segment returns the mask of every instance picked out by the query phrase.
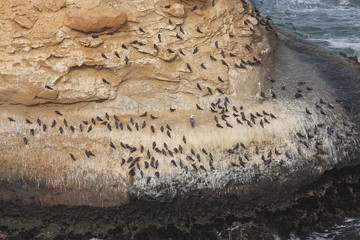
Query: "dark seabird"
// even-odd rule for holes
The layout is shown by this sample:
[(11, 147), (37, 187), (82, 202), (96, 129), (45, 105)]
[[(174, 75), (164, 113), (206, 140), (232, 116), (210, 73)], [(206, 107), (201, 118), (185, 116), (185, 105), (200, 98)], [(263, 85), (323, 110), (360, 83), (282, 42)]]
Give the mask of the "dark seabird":
[(207, 155), (208, 155), (207, 151), (203, 148), (202, 147), (202, 152)]
[(149, 177), (151, 176), (147, 177), (146, 184), (149, 184), (151, 180), (151, 177)]
[(56, 120), (53, 120), (51, 127), (54, 128), (56, 125), (57, 124)]
[(187, 63), (187, 67), (190, 72), (192, 72), (192, 69), (189, 63)]
[(210, 56), (210, 59), (214, 61), (218, 61), (217, 60), (214, 56)]
[(220, 94), (224, 94), (224, 92), (219, 88), (214, 89), (217, 90)]
[(135, 168), (133, 167), (129, 172), (129, 176), (135, 176), (136, 172), (135, 173)]
[(24, 144), (27, 145), (28, 145), (28, 139), (25, 137), (23, 137)]
[(205, 167), (202, 165), (200, 165), (200, 169), (204, 170), (202, 171), (207, 171)]
[(31, 124), (33, 124), (31, 120), (30, 122), (30, 120), (26, 118), (26, 120), (25, 118), (26, 123)]
[(85, 153), (88, 158), (91, 156), (96, 156), (89, 150), (85, 150)]
[(232, 128), (234, 127), (226, 121), (226, 126)]
[(221, 54), (224, 59), (226, 56), (224, 51), (222, 50), (221, 49)]
[(248, 45), (243, 46), (248, 50), (251, 51), (252, 48)]
[(107, 56), (103, 53), (102, 52), (101, 56), (106, 59), (108, 59)]
[(227, 66), (228, 68), (228, 64), (222, 59), (221, 61), (223, 65)]
[(75, 156), (71, 153), (70, 152), (70, 157), (71, 157), (73, 161), (77, 161), (76, 160)]
[(304, 97), (299, 93), (298, 92), (295, 94), (295, 98), (298, 99)]
[(30, 129), (30, 132), (33, 137), (35, 134), (35, 130), (34, 129)]
[(197, 47), (193, 50), (193, 54), (196, 54), (198, 51), (198, 47)]
[(183, 149), (181, 145), (180, 144), (178, 148), (180, 153), (182, 154), (183, 153)]
[(178, 40), (183, 40), (183, 38), (178, 34), (176, 34), (176, 38), (180, 39)]
[(296, 135), (301, 138), (305, 138), (305, 136), (298, 132), (297, 131)]

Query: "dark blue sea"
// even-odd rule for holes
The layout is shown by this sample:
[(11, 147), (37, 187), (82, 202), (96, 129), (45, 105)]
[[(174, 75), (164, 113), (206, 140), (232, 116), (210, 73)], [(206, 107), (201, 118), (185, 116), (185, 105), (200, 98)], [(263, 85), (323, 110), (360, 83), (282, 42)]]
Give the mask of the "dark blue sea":
[(263, 16), (269, 16), (275, 24), (290, 30), (296, 32), (304, 38), (310, 41), (336, 52), (344, 52), (351, 57), (355, 55), (360, 59), (360, 0), (251, 0), (260, 11)]
[[(271, 18), (273, 23), (297, 33), (306, 39), (317, 44), (336, 52), (344, 52), (350, 56), (357, 56), (360, 61), (360, 0), (251, 0), (255, 6), (259, 9), (262, 15)], [(360, 219), (348, 218), (342, 224), (336, 225), (322, 232), (313, 233), (307, 240), (360, 240)], [(290, 240), (300, 240), (295, 235)]]

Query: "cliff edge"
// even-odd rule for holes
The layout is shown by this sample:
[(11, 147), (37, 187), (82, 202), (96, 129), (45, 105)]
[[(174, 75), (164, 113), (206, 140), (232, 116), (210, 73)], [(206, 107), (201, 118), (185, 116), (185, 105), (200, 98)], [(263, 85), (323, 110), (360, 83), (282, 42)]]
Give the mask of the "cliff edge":
[(282, 202), (291, 194), (318, 180), (327, 170), (359, 165), (359, 150), (360, 72), (343, 58), (314, 45), (287, 31), (274, 26), (247, 1), (222, 0), (184, 1), (155, 1), (151, 4), (146, 1), (58, 1), (54, 2), (17, 0), (0, 2), (1, 41), (0, 46), (0, 136), (0, 202), (24, 206), (36, 205), (46, 208), (58, 206), (71, 207), (120, 207), (129, 210), (142, 203), (167, 204), (168, 208), (183, 201), (195, 204), (201, 201), (216, 202), (232, 198), (251, 209), (267, 198), (271, 204)]

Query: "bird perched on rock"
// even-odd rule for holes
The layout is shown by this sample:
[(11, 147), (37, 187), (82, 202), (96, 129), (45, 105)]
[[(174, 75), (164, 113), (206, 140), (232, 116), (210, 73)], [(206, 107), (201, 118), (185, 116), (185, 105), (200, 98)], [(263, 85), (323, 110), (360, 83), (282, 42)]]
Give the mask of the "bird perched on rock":
[(189, 120), (190, 122), (191, 127), (194, 128), (195, 126), (195, 116), (193, 115), (191, 115)]

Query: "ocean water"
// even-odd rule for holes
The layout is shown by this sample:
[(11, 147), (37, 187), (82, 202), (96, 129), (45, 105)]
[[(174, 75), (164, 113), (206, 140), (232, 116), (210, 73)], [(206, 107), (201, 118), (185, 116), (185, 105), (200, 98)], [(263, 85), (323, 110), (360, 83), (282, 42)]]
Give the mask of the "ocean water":
[[(357, 56), (360, 61), (360, 0), (251, 0), (260, 11), (263, 16), (272, 18), (273, 23), (297, 33), (306, 39), (317, 44), (336, 52), (344, 52), (350, 56)], [(334, 226), (322, 232), (316, 232), (311, 234), (306, 240), (360, 240), (360, 218), (355, 219), (346, 219), (342, 224)], [(295, 235), (289, 240), (300, 240)]]
[[(359, 240), (360, 238), (360, 219), (348, 218), (342, 223), (334, 226), (328, 229), (326, 229), (322, 232), (317, 232), (313, 233), (308, 237), (304, 239), (301, 239), (295, 236), (293, 236), (288, 240)], [(280, 240), (281, 239), (275, 236), (275, 240), (276, 239)]]
[(360, 0), (251, 0), (260, 11), (263, 16), (271, 18), (275, 24), (290, 30), (296, 32), (304, 38), (317, 44), (336, 52), (344, 52), (350, 56), (356, 55), (360, 60)]

